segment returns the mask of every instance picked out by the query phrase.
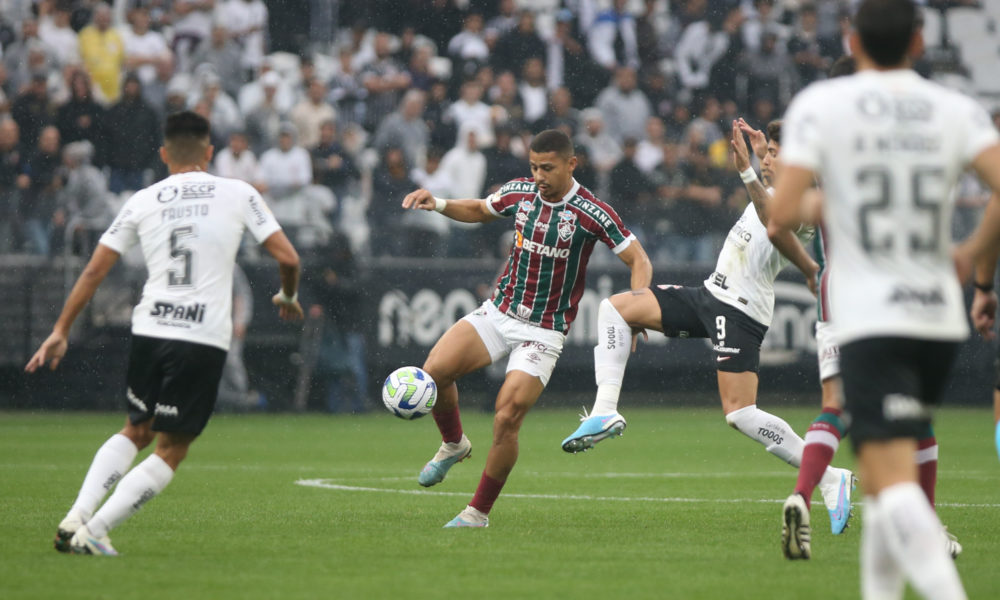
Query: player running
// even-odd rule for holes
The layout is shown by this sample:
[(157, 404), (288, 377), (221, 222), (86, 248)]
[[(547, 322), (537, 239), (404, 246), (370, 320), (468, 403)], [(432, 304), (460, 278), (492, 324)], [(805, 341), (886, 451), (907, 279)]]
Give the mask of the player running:
[[(998, 300), (994, 285), (995, 275), (1000, 247), (997, 253), (990, 253), (983, 256), (974, 264), (974, 283), (975, 291), (970, 314), (974, 328), (986, 339), (993, 339), (997, 336), (993, 330), (996, 320)], [(997, 379), (993, 393), (995, 429), (995, 445), (1000, 456), (1000, 358), (997, 360)], [(998, 200), (994, 198), (992, 204)]]
[(463, 433), (459, 412), (456, 379), (509, 355), (506, 377), (496, 398), (493, 439), (480, 482), (471, 503), (444, 527), (487, 527), (490, 511), (518, 457), (518, 434), (522, 421), (543, 390), (561, 352), (566, 335), (584, 291), (585, 269), (596, 242), (605, 243), (631, 270), (631, 289), (643, 289), (651, 282), (651, 264), (637, 239), (623, 224), (615, 210), (574, 181), (572, 173), (577, 163), (570, 138), (558, 130), (545, 130), (534, 137), (528, 150), (532, 177), (510, 181), (485, 200), (443, 200), (422, 189), (408, 194), (402, 204), (404, 208), (434, 210), (460, 222), (486, 222), (501, 217), (515, 217), (515, 240), (506, 267), (490, 300), (455, 324), (436, 342), (423, 366), (438, 384), (438, 400), (431, 411), (443, 439), (440, 449), (422, 470), (417, 481), (425, 487), (441, 482), (451, 467), (471, 454), (471, 443)]
[[(74, 504), (57, 528), (55, 547), (61, 552), (117, 556), (107, 535), (168, 485), (191, 444), (204, 428), (212, 412), (231, 337), (232, 282), (235, 257), (245, 229), (278, 261), (282, 289), (272, 298), (284, 320), (300, 319), (303, 313), (297, 301), (299, 257), (258, 193), (245, 182), (213, 176), (205, 172), (212, 157), (208, 121), (193, 112), (183, 112), (168, 116), (160, 156), (169, 169), (169, 177), (131, 196), (104, 235), (72, 290), (51, 333), (25, 367), (31, 373), (48, 363), (55, 370), (67, 350), (67, 337), (73, 323), (119, 257), (135, 244), (140, 243), (149, 275), (133, 313), (131, 350), (127, 372), (128, 417), (122, 430), (108, 439), (96, 453)], [(138, 452), (148, 446), (159, 434), (155, 451), (129, 471)], [(117, 481), (117, 488), (99, 510), (102, 499)]]
[[(965, 592), (946, 547), (941, 523), (917, 482), (917, 440), (927, 427), (960, 343), (968, 334), (963, 298), (949, 247), (953, 189), (959, 174), (970, 164), (992, 189), (1000, 190), (1000, 139), (983, 109), (967, 97), (921, 78), (909, 68), (908, 50), (920, 42), (916, 8), (910, 0), (865, 0), (858, 10), (850, 43), (859, 73), (814, 84), (799, 94), (788, 109), (784, 168), (772, 208), (771, 234), (796, 228), (803, 196), (818, 175), (824, 183), (823, 219), (830, 244), (830, 311), (838, 332), (844, 396), (866, 498), (861, 547), (861, 578), (863, 598), (901, 598), (905, 579), (925, 598), (966, 598)], [(994, 201), (986, 219), (962, 252), (977, 259), (1000, 240), (1000, 221)]]
[[(785, 421), (756, 407), (760, 345), (771, 322), (774, 305), (774, 278), (792, 261), (812, 284), (819, 266), (807, 255), (799, 240), (808, 240), (813, 231), (804, 227), (795, 234), (789, 231), (793, 258), (784, 258), (769, 241), (766, 230), (768, 189), (759, 180), (749, 161), (749, 153), (741, 128), (750, 129), (741, 119), (732, 123), (733, 159), (752, 201), (730, 231), (713, 272), (699, 288), (663, 285), (616, 295), (602, 301), (598, 311), (598, 330), (601, 337), (594, 351), (597, 394), (593, 408), (576, 431), (561, 443), (566, 452), (580, 452), (609, 437), (620, 434), (627, 424), (616, 409), (630, 349), (628, 341), (630, 331), (652, 329), (671, 337), (712, 338), (720, 397), (727, 424), (764, 445), (767, 451), (797, 468), (802, 458), (803, 441)], [(849, 515), (852, 474), (845, 469), (827, 468), (820, 486), (829, 511)], [(769, 186), (780, 169), (781, 121), (768, 124), (767, 150), (761, 161), (762, 175)]]
[[(811, 424), (804, 438), (805, 444), (797, 481), (793, 494), (788, 497), (782, 508), (782, 550), (787, 559), (809, 559), (811, 555), (811, 531), (809, 516), (812, 495), (847, 431), (847, 424), (844, 418), (840, 376), (839, 347), (836, 340), (835, 328), (829, 321), (829, 282), (823, 231), (821, 225), (822, 193), (813, 193), (803, 204), (803, 220), (818, 227), (813, 242), (813, 253), (821, 269), (816, 276), (817, 300), (816, 344), (821, 386), (821, 413)], [(932, 506), (934, 505), (938, 458), (938, 447), (932, 426), (928, 423), (927, 428), (918, 441), (918, 477), (920, 485)], [(830, 78), (853, 74), (855, 69), (854, 57), (844, 56), (835, 63), (830, 72)], [(845, 529), (850, 515), (838, 510), (830, 512), (831, 532), (838, 535)], [(953, 534), (946, 533), (946, 543), (950, 555), (955, 559), (962, 551), (962, 547)], [(748, 132), (756, 153), (758, 144), (753, 144), (756, 132)], [(780, 236), (774, 243), (784, 253)]]

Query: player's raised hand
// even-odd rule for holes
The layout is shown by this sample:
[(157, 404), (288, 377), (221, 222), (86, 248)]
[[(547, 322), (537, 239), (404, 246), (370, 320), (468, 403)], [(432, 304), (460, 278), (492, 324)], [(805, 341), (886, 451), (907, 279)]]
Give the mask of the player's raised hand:
[(740, 130), (747, 135), (750, 141), (751, 148), (753, 149), (755, 155), (760, 159), (764, 157), (767, 153), (767, 138), (763, 131), (752, 128), (742, 117), (737, 120), (737, 124)]
[(743, 132), (739, 129), (738, 121), (734, 120), (732, 123), (732, 131), (731, 146), (734, 165), (738, 171), (742, 172), (750, 167), (749, 151), (745, 140), (743, 136)]
[(406, 195), (402, 202), (402, 208), (409, 209), (434, 210), (436, 203), (434, 196), (427, 190), (423, 189), (419, 189)]
[(60, 334), (53, 332), (42, 344), (34, 355), (29, 361), (24, 370), (29, 373), (33, 373), (49, 362), (50, 370), (55, 370), (66, 352), (68, 344), (65, 335)]
[(648, 342), (648, 334), (644, 328), (632, 328), (632, 337), (631, 352), (635, 353), (637, 349), (637, 344), (638, 338), (641, 334), (645, 342)]
[(289, 321), (297, 321), (302, 319), (304, 315), (303, 309), (297, 300), (293, 300), (289, 302), (284, 299), (281, 293), (273, 295), (272, 303), (279, 308), (279, 316), (282, 320)]
[(970, 318), (975, 329), (986, 339), (993, 339), (995, 335), (993, 328), (995, 324), (996, 314), (998, 303), (998, 298), (995, 291), (984, 292), (978, 289), (975, 292), (970, 312)]

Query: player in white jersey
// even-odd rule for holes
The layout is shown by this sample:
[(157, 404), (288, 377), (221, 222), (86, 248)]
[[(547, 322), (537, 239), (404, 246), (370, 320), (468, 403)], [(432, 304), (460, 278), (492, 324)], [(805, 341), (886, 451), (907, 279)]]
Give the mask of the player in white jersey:
[[(780, 271), (792, 261), (811, 282), (818, 268), (791, 231), (787, 233), (799, 250), (790, 260), (777, 251), (768, 238), (766, 201), (770, 195), (749, 163), (749, 152), (738, 120), (732, 125), (733, 159), (752, 201), (729, 233), (713, 273), (698, 288), (664, 284), (618, 294), (602, 301), (598, 311), (599, 344), (594, 349), (595, 378), (598, 388), (594, 406), (577, 430), (561, 443), (567, 453), (588, 450), (598, 442), (623, 431), (627, 423), (617, 409), (625, 369), (630, 352), (629, 331), (652, 329), (671, 337), (712, 339), (722, 408), (728, 425), (765, 446), (767, 451), (795, 467), (800, 465), (804, 442), (784, 420), (756, 407), (760, 346), (772, 318), (774, 303), (773, 282)], [(844, 502), (849, 515), (851, 472), (829, 467), (820, 485), (828, 507)], [(768, 184), (780, 168), (781, 124), (777, 121), (768, 127), (772, 137), (760, 166)], [(797, 235), (808, 240), (813, 231), (803, 227)]]
[[(207, 119), (189, 111), (167, 117), (164, 144), (159, 153), (171, 176), (131, 196), (102, 238), (89, 262), (73, 288), (51, 333), (25, 367), (31, 373), (49, 363), (54, 370), (66, 352), (69, 329), (120, 255), (139, 242), (149, 274), (139, 302), (133, 312), (131, 349), (127, 375), (128, 416), (123, 429), (104, 443), (95, 456), (73, 506), (57, 528), (56, 550), (81, 554), (117, 555), (106, 534), (165, 488), (196, 437), (202, 432), (212, 412), (231, 335), (232, 280), (236, 254), (245, 229), (279, 262), (281, 289), (273, 298), (283, 320), (301, 319), (302, 311), (297, 301), (299, 257), (258, 193), (245, 182), (213, 176), (206, 172), (212, 153)], [(129, 471), (138, 452), (158, 437), (155, 451)], [(99, 505), (115, 482), (115, 491), (97, 511)]]
[(855, 75), (812, 84), (794, 99), (786, 114), (785, 166), (772, 207), (771, 234), (795, 227), (801, 210), (801, 197), (819, 175), (824, 187), (823, 219), (829, 239), (831, 319), (839, 334), (843, 391), (866, 499), (861, 547), (861, 585), (863, 598), (902, 598), (905, 578), (923, 597), (947, 599), (967, 597), (945, 545), (942, 526), (917, 482), (917, 439), (931, 420), (930, 409), (938, 400), (960, 342), (968, 336), (963, 297), (950, 250), (951, 192), (960, 173), (970, 164), (994, 190), (1000, 189), (1000, 140), (985, 111), (971, 99), (923, 79), (908, 68), (908, 50), (921, 43), (914, 4), (909, 0), (865, 0), (858, 10), (850, 43), (860, 71)]

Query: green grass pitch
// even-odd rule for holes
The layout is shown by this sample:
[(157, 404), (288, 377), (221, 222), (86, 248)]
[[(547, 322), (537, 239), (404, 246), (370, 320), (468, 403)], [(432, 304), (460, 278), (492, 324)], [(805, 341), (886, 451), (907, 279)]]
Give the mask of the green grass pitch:
[[(473, 445), (473, 458), (456, 466), (442, 484), (425, 491), (416, 484), (416, 474), (439, 444), (432, 420), (405, 422), (383, 413), (358, 417), (305, 416), (216, 416), (167, 490), (111, 535), (122, 556), (112, 559), (58, 554), (50, 543), (58, 522), (70, 505), (95, 450), (124, 420), (119, 414), (0, 413), (0, 512), (3, 516), (3, 540), (0, 544), (0, 598), (127, 598), (186, 600), (225, 598), (590, 598), (857, 598), (860, 506), (845, 535), (832, 537), (818, 493), (813, 511), (813, 560), (789, 562), (780, 553), (780, 503), (794, 486), (795, 471), (725, 425), (719, 409), (626, 409), (629, 425), (625, 435), (582, 455), (566, 455), (558, 444), (578, 423), (573, 411), (541, 409), (529, 415), (522, 432), (520, 460), (493, 511), (487, 530), (445, 530), (440, 527), (466, 505), (478, 481), (490, 438), (491, 415), (469, 411), (463, 418)], [(992, 445), (992, 421), (987, 409), (950, 409), (939, 413), (936, 427), (941, 450), (938, 492), (939, 514), (966, 549), (957, 563), (971, 598), (996, 598), (1000, 589), (996, 572), (1000, 532), (1000, 465)], [(804, 432), (816, 409), (777, 409), (800, 432)], [(854, 464), (846, 444), (834, 464)], [(299, 480), (318, 480), (341, 489), (302, 486)]]

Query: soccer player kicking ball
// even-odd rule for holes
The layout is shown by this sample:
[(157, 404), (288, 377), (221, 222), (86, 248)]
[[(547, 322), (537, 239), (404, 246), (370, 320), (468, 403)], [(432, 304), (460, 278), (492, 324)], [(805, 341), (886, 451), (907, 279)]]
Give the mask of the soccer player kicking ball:
[[(924, 598), (966, 599), (956, 568), (947, 551), (942, 526), (918, 482), (917, 441), (931, 421), (931, 407), (939, 401), (950, 366), (968, 332), (962, 291), (951, 255), (949, 235), (954, 204), (951, 194), (960, 173), (970, 165), (994, 191), (1000, 190), (1000, 139), (985, 111), (969, 98), (925, 80), (909, 69), (908, 50), (921, 43), (915, 5), (909, 0), (863, 0), (858, 10), (850, 42), (859, 73), (813, 84), (796, 96), (786, 114), (785, 165), (772, 206), (771, 234), (796, 228), (803, 194), (819, 176), (824, 184), (823, 218), (829, 241), (830, 312), (837, 329), (845, 404), (865, 495), (861, 548), (861, 589), (863, 599), (902, 598), (905, 580)], [(959, 254), (977, 258), (1000, 241), (1000, 216), (993, 201), (981, 226)]]
[[(580, 452), (625, 428), (625, 419), (616, 411), (630, 349), (627, 340), (630, 330), (654, 329), (674, 338), (712, 338), (720, 397), (727, 424), (764, 446), (768, 452), (797, 468), (801, 462), (804, 442), (784, 420), (756, 407), (760, 345), (772, 318), (774, 303), (774, 279), (789, 262), (772, 244), (766, 232), (768, 188), (759, 181), (749, 161), (749, 154), (741, 127), (750, 130), (742, 120), (732, 124), (732, 146), (734, 162), (752, 200), (728, 235), (714, 271), (699, 288), (663, 285), (613, 296), (601, 302), (598, 313), (599, 344), (594, 349), (597, 396), (589, 417), (585, 415), (581, 426), (561, 443), (566, 452)], [(829, 510), (849, 515), (852, 474), (844, 469), (826, 468), (820, 487)], [(781, 122), (775, 121), (768, 125), (767, 151), (761, 162), (762, 175), (769, 186), (780, 168)], [(798, 238), (808, 239), (813, 231), (803, 226), (796, 234), (787, 231), (790, 248), (798, 248), (791, 260), (812, 283), (819, 266), (808, 256)]]
[[(106, 534), (167, 487), (189, 447), (204, 428), (212, 412), (231, 337), (232, 282), (235, 257), (245, 229), (278, 261), (282, 288), (273, 299), (283, 320), (301, 319), (302, 311), (296, 299), (300, 258), (257, 192), (245, 182), (213, 176), (205, 172), (212, 157), (208, 121), (192, 111), (168, 116), (160, 155), (171, 176), (131, 196), (101, 240), (74, 286), (51, 333), (25, 367), (31, 373), (49, 363), (54, 370), (65, 354), (70, 327), (121, 254), (139, 242), (149, 274), (140, 301), (133, 311), (131, 351), (127, 371), (128, 416), (123, 429), (108, 439), (96, 453), (72, 508), (58, 526), (54, 547), (61, 552), (110, 556), (118, 555)], [(134, 458), (159, 435), (154, 453), (130, 470)], [(98, 510), (105, 495), (117, 482), (114, 492)]]
[(425, 487), (442, 482), (451, 467), (471, 454), (471, 443), (463, 433), (459, 412), (457, 379), (509, 355), (506, 377), (496, 398), (493, 439), (480, 482), (471, 503), (444, 527), (487, 527), (490, 511), (518, 457), (518, 434), (522, 421), (543, 390), (561, 352), (565, 338), (585, 288), (585, 270), (596, 241), (606, 244), (631, 270), (631, 289), (643, 289), (651, 280), (652, 266), (638, 241), (623, 224), (615, 211), (573, 180), (572, 172), (577, 163), (570, 138), (557, 130), (545, 130), (534, 137), (528, 150), (532, 177), (510, 181), (486, 199), (443, 200), (422, 189), (408, 194), (401, 204), (406, 209), (434, 210), (460, 222), (486, 222), (501, 217), (514, 217), (515, 239), (506, 267), (490, 300), (455, 324), (436, 342), (423, 366), (438, 385), (438, 400), (431, 411), (443, 439), (440, 449), (422, 470), (417, 481)]

